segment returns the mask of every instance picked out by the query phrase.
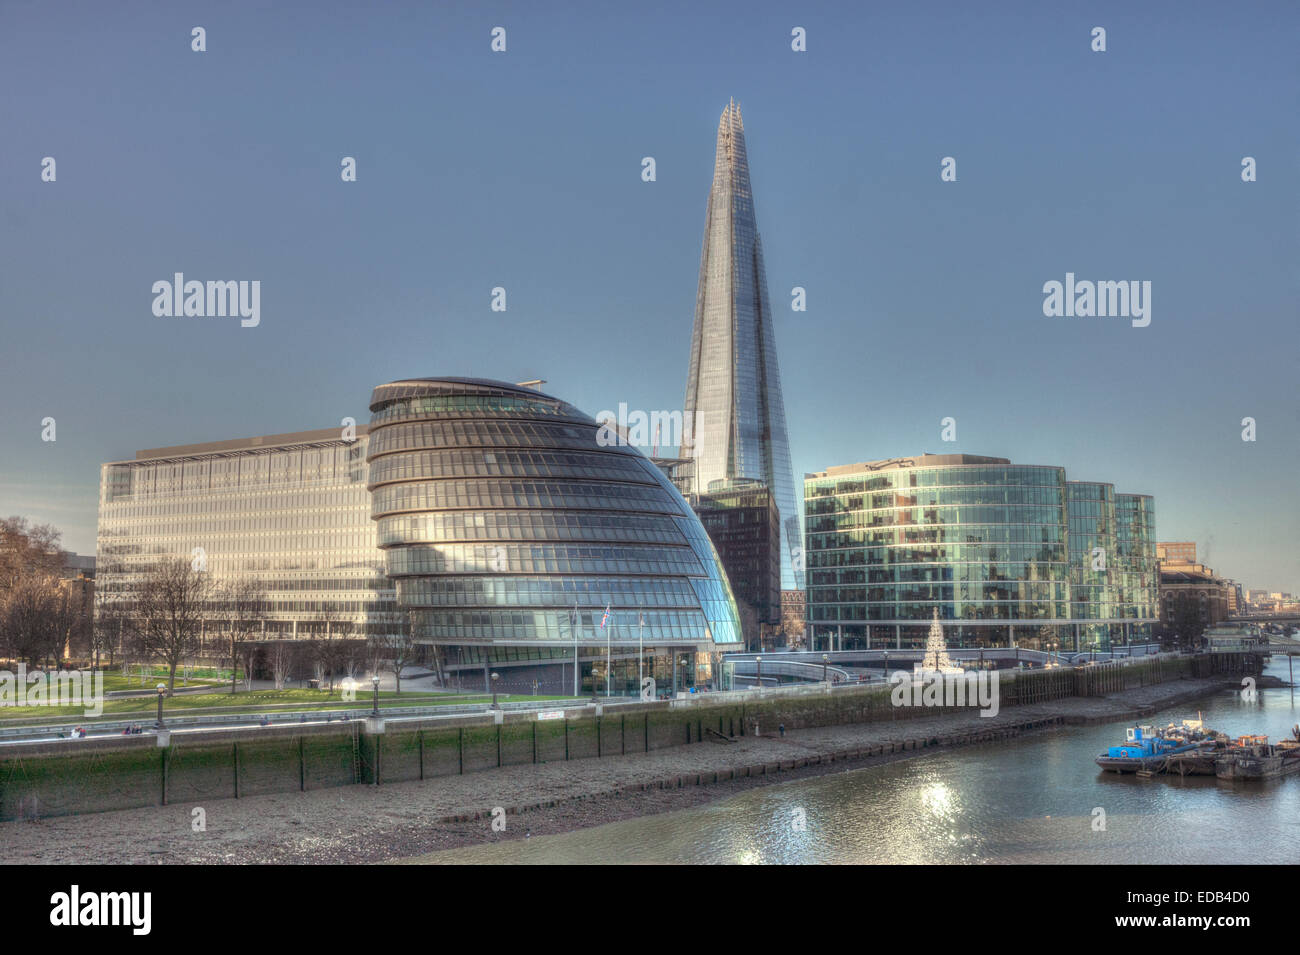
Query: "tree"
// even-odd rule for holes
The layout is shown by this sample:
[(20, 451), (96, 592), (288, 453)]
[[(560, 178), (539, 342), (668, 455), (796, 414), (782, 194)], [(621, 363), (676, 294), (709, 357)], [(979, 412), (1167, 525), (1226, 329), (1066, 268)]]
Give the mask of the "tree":
[(268, 653), (270, 665), (276, 690), (283, 690), (287, 679), (294, 665), (297, 654), (293, 642), (280, 640), (270, 644)]
[(54, 618), (57, 604), (57, 578), (40, 572), (25, 573), (12, 579), (5, 591), (0, 620), (0, 642), (8, 656), (37, 665), (44, 658), (48, 657), (57, 639), (57, 626)]
[(250, 643), (255, 635), (261, 634), (267, 615), (267, 602), (265, 586), (260, 582), (250, 577), (229, 583), (221, 589), (219, 600), (219, 617), (228, 622), (230, 641), (230, 655), (232, 666), (231, 694), (236, 693), (236, 672), (242, 659), (245, 664), (245, 683), (251, 689), (252, 667), (255, 650)]
[(320, 678), (327, 674), (329, 678), (328, 689), (332, 693), (334, 686), (335, 676), (353, 658), (355, 651), (349, 638), (353, 626), (351, 621), (342, 617), (334, 607), (325, 604), (318, 614), (318, 621), (323, 630), (310, 644), (313, 660)]
[(0, 593), (11, 587), (21, 578), (27, 576), (58, 577), (63, 565), (63, 553), (58, 546), (62, 534), (51, 525), (31, 525), (26, 518), (14, 516), (0, 520)]
[(214, 587), (208, 572), (195, 569), (189, 561), (181, 557), (167, 557), (148, 571), (140, 585), (130, 618), (130, 626), (144, 654), (158, 658), (169, 670), (167, 695), (174, 693), (176, 670), (184, 658), (195, 652), (198, 647), (204, 615), (210, 611)]
[(92, 616), (87, 611), (84, 591), (81, 586), (84, 582), (75, 580), (55, 580), (55, 588), (51, 603), (50, 632), (50, 654), (56, 666), (60, 667), (65, 655), (79, 653), (86, 645), (91, 630)]
[(97, 592), (95, 596), (95, 607), (90, 634), (90, 650), (93, 655), (93, 668), (98, 671), (101, 653), (109, 653), (109, 666), (112, 666), (114, 650), (118, 643), (124, 625), (118, 606), (107, 598), (103, 592)]
[[(414, 620), (408, 615), (407, 623), (398, 632), (372, 638), (379, 650), (379, 659), (387, 663), (389, 669), (395, 676), (397, 694), (401, 692), (401, 675), (403, 668), (414, 663), (420, 649), (415, 640)], [(378, 672), (378, 664), (374, 669)]]
[(59, 548), (60, 533), (50, 525), (31, 525), (25, 517), (0, 518), (0, 647), (7, 655), (36, 664), (52, 653), (57, 636), (57, 626), (52, 618), (58, 598), (59, 577), (63, 564), (63, 553)]

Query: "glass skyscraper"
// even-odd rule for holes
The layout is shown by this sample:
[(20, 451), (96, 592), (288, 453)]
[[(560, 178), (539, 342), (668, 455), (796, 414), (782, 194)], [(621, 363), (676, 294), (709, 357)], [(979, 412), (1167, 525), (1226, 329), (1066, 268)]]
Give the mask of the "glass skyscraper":
[(753, 478), (772, 488), (781, 518), (781, 579), (783, 589), (803, 588), (802, 533), (796, 502), (768, 289), (749, 176), (743, 122), (739, 107), (732, 101), (722, 113), (717, 135), (714, 177), (708, 200), (684, 411), (689, 427), (682, 443), (681, 457), (693, 460), (693, 490), (704, 493), (714, 482)]

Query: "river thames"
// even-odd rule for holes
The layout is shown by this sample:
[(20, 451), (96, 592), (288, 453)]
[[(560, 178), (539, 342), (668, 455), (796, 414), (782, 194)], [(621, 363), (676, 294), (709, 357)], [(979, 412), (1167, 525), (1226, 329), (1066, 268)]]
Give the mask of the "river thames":
[[(1127, 721), (1101, 725), (1058, 728), (1009, 743), (969, 746), (879, 766), (757, 788), (703, 806), (553, 835), (448, 850), (406, 861), (435, 864), (521, 864), (878, 863), (901, 864), (986, 863), (1156, 863), (1160, 864), (1289, 863), (1300, 861), (1300, 776), (1261, 783), (1229, 783), (1210, 777), (1140, 779), (1101, 772), (1092, 759), (1107, 747), (1123, 740)], [(1229, 690), (1140, 721), (1156, 725), (1202, 714), (1207, 726), (1231, 734), (1266, 733), (1272, 742), (1287, 736), (1300, 717), (1293, 689), (1262, 689), (1254, 700)], [(1286, 658), (1276, 658), (1266, 672), (1287, 679)]]

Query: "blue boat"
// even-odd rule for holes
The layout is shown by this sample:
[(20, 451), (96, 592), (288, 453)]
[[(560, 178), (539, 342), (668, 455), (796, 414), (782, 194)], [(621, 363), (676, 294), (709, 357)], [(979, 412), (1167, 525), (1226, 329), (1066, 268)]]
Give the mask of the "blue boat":
[(1190, 734), (1176, 733), (1167, 735), (1153, 730), (1149, 725), (1128, 728), (1126, 742), (1109, 748), (1107, 752), (1098, 756), (1095, 761), (1102, 769), (1119, 773), (1149, 771), (1156, 770), (1163, 765), (1168, 756), (1198, 750), (1205, 744), (1203, 740), (1189, 738)]

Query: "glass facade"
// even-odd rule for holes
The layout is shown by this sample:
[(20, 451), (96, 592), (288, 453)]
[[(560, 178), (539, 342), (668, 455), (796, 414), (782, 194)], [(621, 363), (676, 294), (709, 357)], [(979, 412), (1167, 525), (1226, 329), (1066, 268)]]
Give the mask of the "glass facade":
[[(1115, 495), (1113, 484), (1071, 481), (1067, 483), (1069, 507), (1069, 536), (1071, 571), (1071, 608), (1073, 617), (1082, 621), (1109, 620), (1115, 616), (1116, 592), (1115, 563), (1117, 559)], [(1080, 639), (1085, 646), (1110, 644), (1113, 635), (1118, 643), (1123, 627), (1109, 623), (1086, 623), (1080, 625)]]
[[(1102, 647), (1149, 634), (1137, 621), (1155, 614), (1130, 612), (1154, 606), (1154, 578), (1131, 569), (1144, 561), (1145, 544), (1125, 545), (1119, 508), (1128, 495), (1115, 496), (1110, 485), (1067, 482), (1062, 467), (1013, 465), (1007, 460), (969, 455), (929, 455), (835, 468), (806, 478), (804, 491), (808, 568), (807, 616), (812, 648), (921, 646), (936, 608), (951, 646), (1078, 646), (1096, 640)], [(1130, 524), (1153, 542), (1151, 498), (1139, 497)], [(1108, 569), (1092, 571), (1093, 549), (1104, 549)]]
[(762, 626), (779, 624), (781, 611), (780, 564), (780, 527), (779, 512), (769, 488), (759, 482), (749, 481), (714, 482), (708, 493), (693, 496), (692, 504), (719, 554), (741, 611), (746, 649), (761, 650)]
[(748, 170), (744, 129), (740, 109), (733, 102), (723, 111), (718, 130), (713, 183), (708, 200), (683, 418), (691, 424), (680, 450), (681, 458), (692, 460), (693, 491), (703, 492), (715, 481), (754, 478), (772, 489), (781, 518), (781, 578), (784, 589), (803, 588), (802, 563), (794, 552), (802, 538), (793, 481), (770, 301)]
[[(1153, 498), (1147, 495), (1116, 494), (1118, 567), (1116, 616), (1128, 620), (1152, 621), (1159, 616), (1159, 570), (1156, 557), (1156, 536)], [(1130, 625), (1130, 629), (1148, 636), (1151, 632), (1151, 622)]]
[(712, 544), (682, 496), (658, 468), (632, 446), (600, 446), (595, 421), (565, 403), (526, 387), (473, 379), (415, 379), (379, 386), (372, 396), (368, 462), (372, 512), (388, 575), (396, 584), (399, 608), (410, 614), (419, 640), (453, 646), (452, 663), (571, 660), (573, 644), (628, 647), (677, 648), (707, 653), (740, 640), (735, 603)]
[(102, 465), (97, 549), (98, 589), (108, 603), (126, 603), (151, 564), (166, 555), (193, 559), (199, 547), (207, 569), (218, 583), (253, 578), (265, 587), (267, 598), (266, 638), (306, 637), (324, 621), (346, 623), (355, 635), (390, 633), (399, 621), (393, 588), (386, 578), (375, 525), (369, 520), (365, 430), (348, 442), (337, 429), (140, 452), (136, 459)]

